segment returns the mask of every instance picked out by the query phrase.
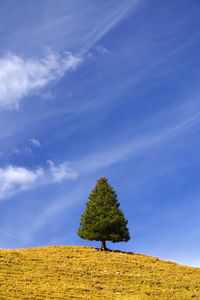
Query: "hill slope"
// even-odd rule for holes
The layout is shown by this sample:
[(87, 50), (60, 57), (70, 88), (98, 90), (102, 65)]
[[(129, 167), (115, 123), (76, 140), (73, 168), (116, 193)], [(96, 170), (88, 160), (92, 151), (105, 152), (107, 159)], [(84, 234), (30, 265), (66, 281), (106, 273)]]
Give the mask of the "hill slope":
[(104, 299), (191, 299), (200, 299), (200, 269), (183, 266), (171, 262), (163, 261), (153, 257), (137, 254), (132, 254), (117, 252), (102, 252), (97, 249), (85, 247), (58, 246), (60, 247), (52, 247), (36, 248), (17, 250), (0, 250), (0, 299)]

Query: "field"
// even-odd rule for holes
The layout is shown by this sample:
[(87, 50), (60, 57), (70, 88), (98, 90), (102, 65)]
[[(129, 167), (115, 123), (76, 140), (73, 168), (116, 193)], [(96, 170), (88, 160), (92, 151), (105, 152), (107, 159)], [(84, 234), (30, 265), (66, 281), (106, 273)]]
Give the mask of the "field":
[(85, 247), (60, 246), (58, 247), (52, 247), (36, 248), (16, 250), (0, 250), (0, 299), (108, 299), (195, 299), (200, 299), (200, 269), (183, 266), (168, 261), (164, 261), (157, 258), (139, 254), (116, 252), (103, 252), (95, 248)]

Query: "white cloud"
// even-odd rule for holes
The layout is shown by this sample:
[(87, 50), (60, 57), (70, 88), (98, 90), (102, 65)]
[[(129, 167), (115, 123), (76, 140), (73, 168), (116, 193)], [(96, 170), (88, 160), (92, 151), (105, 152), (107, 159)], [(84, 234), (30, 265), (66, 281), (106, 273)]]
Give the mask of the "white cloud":
[(48, 161), (48, 168), (44, 169), (45, 168), (37, 168), (36, 170), (32, 170), (24, 167), (12, 166), (11, 165), (4, 168), (0, 168), (0, 199), (8, 198), (17, 193), (24, 190), (31, 189), (40, 185), (42, 185), (54, 183), (58, 183), (64, 180), (71, 179), (76, 179), (79, 175), (68, 166), (69, 162), (65, 162), (59, 165), (54, 165), (53, 161)]
[(40, 147), (41, 145), (39, 141), (40, 140), (34, 139), (36, 138), (32, 138), (30, 139), (29, 140), (29, 141), (32, 145), (36, 147)]
[(9, 53), (0, 58), (0, 109), (17, 109), (19, 105), (22, 98), (32, 93), (37, 91), (38, 89), (43, 88), (51, 81), (61, 77), (69, 70), (74, 70), (82, 60), (80, 57), (73, 56), (71, 52), (67, 52), (62, 56), (58, 54), (48, 50), (46, 57), (42, 59), (37, 58), (25, 59), (16, 55)]
[(7, 166), (9, 167), (4, 168), (0, 168), (0, 199), (6, 198), (6, 197), (10, 196), (17, 191), (24, 190), (25, 190), (30, 187), (30, 185), (34, 184), (43, 174), (43, 169), (40, 168), (34, 171), (21, 167)]

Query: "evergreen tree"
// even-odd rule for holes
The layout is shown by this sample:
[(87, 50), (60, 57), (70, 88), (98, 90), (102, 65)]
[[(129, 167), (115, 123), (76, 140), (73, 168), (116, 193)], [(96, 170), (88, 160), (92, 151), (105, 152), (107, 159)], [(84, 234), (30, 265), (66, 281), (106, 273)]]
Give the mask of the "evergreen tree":
[(83, 215), (81, 215), (81, 220), (80, 225), (78, 231), (78, 235), (82, 238), (88, 240), (92, 240), (101, 241), (102, 243), (101, 249), (106, 251), (106, 241), (118, 242), (123, 241), (127, 242), (130, 238), (129, 233), (127, 226), (128, 221), (125, 219), (124, 215), (119, 206), (116, 193), (113, 189), (108, 183), (106, 177), (101, 177), (97, 182), (95, 187), (89, 196), (89, 200), (86, 204), (86, 209)]

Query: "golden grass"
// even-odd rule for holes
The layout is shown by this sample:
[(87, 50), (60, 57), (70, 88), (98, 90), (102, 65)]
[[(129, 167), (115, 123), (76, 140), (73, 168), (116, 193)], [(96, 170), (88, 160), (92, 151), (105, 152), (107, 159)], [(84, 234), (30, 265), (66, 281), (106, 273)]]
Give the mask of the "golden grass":
[(58, 247), (52, 247), (36, 248), (16, 250), (0, 250), (0, 299), (106, 299), (182, 299), (200, 299), (200, 269), (178, 265), (179, 264), (161, 260), (157, 258), (139, 254), (132, 254), (117, 252), (103, 252), (95, 248), (83, 247), (60, 246)]

